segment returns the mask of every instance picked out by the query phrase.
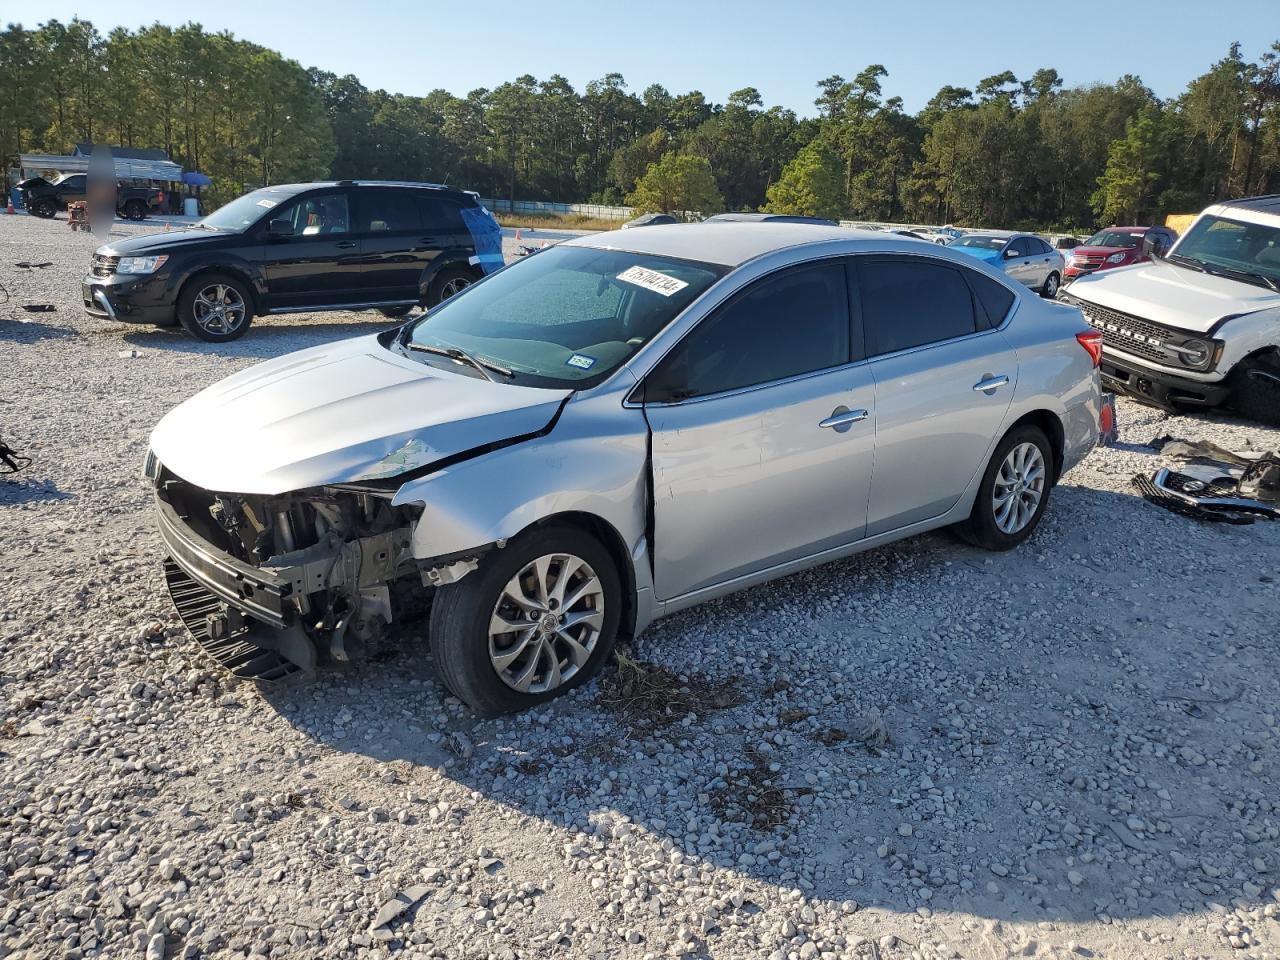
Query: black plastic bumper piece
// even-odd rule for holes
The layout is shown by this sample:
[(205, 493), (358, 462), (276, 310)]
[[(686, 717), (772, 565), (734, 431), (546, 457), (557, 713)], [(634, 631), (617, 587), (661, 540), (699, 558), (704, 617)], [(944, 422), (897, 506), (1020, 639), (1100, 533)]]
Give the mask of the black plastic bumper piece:
[(1112, 390), (1136, 400), (1171, 411), (1187, 406), (1217, 407), (1229, 397), (1230, 388), (1222, 383), (1207, 383), (1119, 362), (1108, 358), (1104, 352), (1101, 368), (1101, 377), (1104, 389)]
[(292, 594), (293, 583), (278, 575), (243, 562), (209, 544), (194, 534), (170, 504), (157, 497), (156, 502), (160, 532), (169, 557), (195, 582), (232, 607), (249, 615), (258, 621), (282, 630), (293, 624), (293, 610), (288, 601)]

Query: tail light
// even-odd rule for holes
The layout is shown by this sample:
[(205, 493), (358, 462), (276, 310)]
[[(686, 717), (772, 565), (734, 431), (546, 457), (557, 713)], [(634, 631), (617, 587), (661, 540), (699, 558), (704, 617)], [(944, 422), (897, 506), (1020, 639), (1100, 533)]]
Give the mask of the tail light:
[(1076, 340), (1085, 351), (1089, 354), (1094, 368), (1098, 368), (1101, 362), (1103, 347), (1103, 337), (1100, 331), (1091, 330), (1076, 334)]

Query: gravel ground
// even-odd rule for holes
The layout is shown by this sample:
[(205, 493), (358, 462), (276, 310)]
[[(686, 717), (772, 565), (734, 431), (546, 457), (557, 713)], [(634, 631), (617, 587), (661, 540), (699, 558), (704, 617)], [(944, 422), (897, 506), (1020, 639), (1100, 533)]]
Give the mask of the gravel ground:
[[(357, 666), (269, 692), (227, 681), (184, 634), (165, 594), (149, 501), (138, 475), (150, 427), (179, 400), (258, 359), (386, 326), (372, 313), (264, 319), (237, 343), (214, 347), (174, 333), (109, 324), (82, 315), (78, 284), (95, 241), (56, 222), (0, 216), (0, 277), (13, 299), (0, 307), (0, 435), (35, 461), (0, 490), (0, 957), (169, 957), (734, 958), (1275, 957), (1280, 955), (1280, 731), (1276, 629), (1280, 526), (1206, 526), (1145, 504), (1127, 481), (1161, 462), (1145, 443), (1165, 433), (1255, 449), (1280, 447), (1280, 433), (1219, 416), (1176, 418), (1121, 402), (1121, 444), (1095, 452), (1063, 481), (1034, 540), (1009, 555), (978, 553), (941, 534), (925, 536), (736, 595), (656, 624), (616, 672), (548, 707), (500, 721), (479, 721), (441, 689), (420, 638)], [(57, 312), (29, 315), (17, 305), (51, 301)]]

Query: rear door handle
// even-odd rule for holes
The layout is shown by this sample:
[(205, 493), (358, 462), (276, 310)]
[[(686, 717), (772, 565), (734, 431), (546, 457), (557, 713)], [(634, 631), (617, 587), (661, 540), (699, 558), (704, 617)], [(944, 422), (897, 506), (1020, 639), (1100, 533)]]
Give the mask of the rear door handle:
[(438, 237), (432, 236), (420, 237), (419, 242), (426, 245), (436, 247), (445, 246), (444, 242)]
[(340, 249), (348, 249), (356, 247), (357, 245), (356, 241), (346, 240), (348, 241), (341, 241), (336, 244), (336, 247)]
[(839, 406), (830, 416), (819, 423), (819, 428), (831, 428), (838, 432), (845, 432), (854, 423), (867, 419), (868, 411), (864, 409), (854, 410)]
[(983, 392), (992, 393), (997, 389), (1008, 384), (1010, 379), (1005, 375), (993, 376), (989, 375), (974, 385), (972, 389), (976, 392)]

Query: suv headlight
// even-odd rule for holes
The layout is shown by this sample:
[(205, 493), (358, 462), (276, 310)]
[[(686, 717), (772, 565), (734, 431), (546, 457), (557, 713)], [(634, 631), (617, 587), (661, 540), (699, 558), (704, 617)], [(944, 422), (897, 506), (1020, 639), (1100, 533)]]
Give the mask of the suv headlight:
[(156, 256), (128, 257), (121, 258), (116, 268), (117, 273), (136, 275), (155, 273), (168, 259), (168, 255), (158, 255)]
[(1168, 350), (1175, 354), (1182, 365), (1199, 370), (1211, 369), (1220, 357), (1223, 342), (1194, 338), (1190, 338), (1179, 344), (1168, 344)]
[(1119, 252), (1111, 255), (1106, 258), (1108, 263), (1121, 263), (1127, 258), (1127, 254), (1123, 252)]

